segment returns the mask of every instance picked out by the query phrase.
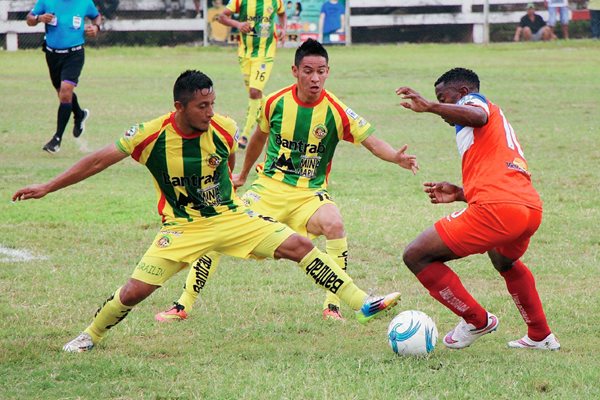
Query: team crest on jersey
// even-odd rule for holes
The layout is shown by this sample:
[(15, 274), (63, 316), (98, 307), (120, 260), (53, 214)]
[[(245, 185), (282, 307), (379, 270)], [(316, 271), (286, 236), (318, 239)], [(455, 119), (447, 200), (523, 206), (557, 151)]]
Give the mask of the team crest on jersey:
[(267, 9), (267, 14), (272, 14), (274, 11), (273, 7), (269, 6)]
[(327, 134), (327, 128), (322, 124), (318, 124), (313, 130), (313, 134), (317, 139), (322, 140)]
[(165, 248), (170, 246), (172, 242), (170, 235), (162, 235), (156, 242), (156, 246), (160, 248)]
[(208, 165), (212, 168), (217, 168), (221, 162), (221, 158), (217, 155), (215, 154), (211, 154), (208, 160)]
[(351, 118), (355, 120), (358, 118), (358, 114), (355, 113), (351, 108), (347, 108), (345, 111), (347, 115)]
[(131, 127), (125, 132), (124, 137), (128, 139), (132, 138), (139, 130), (139, 125), (134, 125)]

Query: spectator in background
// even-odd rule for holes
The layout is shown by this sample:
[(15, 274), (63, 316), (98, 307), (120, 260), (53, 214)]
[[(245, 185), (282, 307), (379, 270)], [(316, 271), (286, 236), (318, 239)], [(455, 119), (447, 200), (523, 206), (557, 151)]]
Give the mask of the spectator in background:
[(345, 5), (340, 3), (338, 0), (329, 0), (322, 5), (319, 20), (319, 41), (325, 44), (331, 43), (330, 35), (337, 32), (344, 32), (344, 27)]
[(302, 12), (302, 5), (299, 1), (295, 3), (295, 9), (293, 15), (293, 16), (297, 21), (300, 17)]
[(588, 7), (590, 14), (590, 19), (591, 37), (595, 39), (600, 39), (600, 0), (589, 0), (587, 7)]
[(202, 13), (200, 0), (193, 0), (194, 4), (195, 12), (195, 18), (200, 18), (202, 17)]
[[(99, 31), (102, 18), (92, 0), (38, 0), (27, 16), (27, 26), (35, 26), (39, 23), (45, 24), (45, 31), (44, 50), (51, 81), (58, 95), (59, 101), (56, 130), (52, 138), (43, 146), (43, 150), (52, 154), (57, 153), (60, 149), (63, 134), (72, 113), (74, 117), (73, 135), (76, 139), (84, 132), (85, 122), (89, 115), (89, 110), (81, 108), (78, 102), (78, 98), (74, 92), (85, 61), (85, 54), (84, 50), (85, 36), (96, 37)], [(85, 26), (85, 18), (91, 19), (91, 24)]]
[(562, 39), (569, 39), (569, 13), (568, 0), (548, 0), (544, 2), (547, 4), (548, 10), (549, 15), (548, 24), (554, 35), (554, 30), (557, 20), (557, 13), (560, 12), (560, 20), (562, 35)]
[(222, 0), (213, 0), (212, 5), (207, 12), (207, 18), (209, 33), (209, 42), (212, 44), (226, 45), (230, 31), (229, 27), (220, 23), (218, 20), (220, 14), (224, 11), (225, 7), (223, 4)]
[(289, 19), (293, 17), (295, 13), (295, 9), (294, 4), (292, 1), (287, 1), (286, 6), (286, 10), (285, 10), (287, 18)]
[(116, 11), (119, 5), (119, 0), (96, 0), (95, 3), (98, 9), (102, 15), (106, 19), (113, 19), (115, 15), (115, 11)]
[(552, 39), (552, 32), (550, 28), (539, 14), (535, 13), (535, 8), (533, 3), (529, 3), (527, 7), (527, 14), (522, 17), (519, 24), (516, 29), (514, 37), (514, 41), (517, 42), (522, 39), (524, 41), (538, 41), (542, 40), (546, 41)]

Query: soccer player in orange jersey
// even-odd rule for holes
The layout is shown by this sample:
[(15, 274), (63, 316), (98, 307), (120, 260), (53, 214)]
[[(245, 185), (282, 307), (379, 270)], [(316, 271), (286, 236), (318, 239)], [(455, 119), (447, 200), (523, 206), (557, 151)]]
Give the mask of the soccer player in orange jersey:
[(405, 263), (434, 298), (463, 319), (444, 337), (443, 342), (449, 348), (459, 349), (469, 346), (478, 338), (497, 329), (499, 319), (482, 307), (467, 291), (456, 274), (444, 262), (474, 254), (487, 252), (494, 266), (506, 281), (507, 288), (528, 327), (528, 332), (523, 338), (507, 343), (510, 348), (527, 348), (558, 351), (560, 345), (548, 325), (532, 273), (520, 259), (525, 252), (542, 219), (542, 202), (532, 183), (522, 149), (511, 126), (506, 119), (501, 109), (479, 93), (480, 80), (473, 71), (462, 68), (454, 68), (441, 76), (435, 83), (435, 91), (438, 103), (429, 101), (409, 87), (398, 88), (396, 92), (403, 99), (402, 106), (416, 112), (427, 112), (439, 115), (448, 123), (456, 128), (456, 140), (462, 160), (463, 188), (447, 182), (427, 182), (424, 189), (434, 204), (464, 201), (468, 206), (441, 219), (424, 231), (405, 249), (403, 257)]

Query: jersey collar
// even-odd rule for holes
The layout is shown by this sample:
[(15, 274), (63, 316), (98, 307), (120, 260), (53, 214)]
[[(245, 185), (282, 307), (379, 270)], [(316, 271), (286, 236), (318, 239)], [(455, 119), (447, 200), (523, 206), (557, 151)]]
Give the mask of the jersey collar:
[(195, 132), (191, 134), (188, 135), (182, 132), (178, 126), (175, 119), (175, 112), (172, 112), (169, 118), (169, 121), (178, 135), (185, 139), (192, 139), (200, 137), (204, 132)]
[(326, 92), (324, 88), (323, 89), (320, 96), (318, 100), (312, 103), (305, 103), (300, 100), (297, 95), (297, 84), (293, 84), (295, 85), (292, 85), (292, 93), (294, 101), (300, 106), (307, 108), (312, 108), (316, 106), (324, 99)]

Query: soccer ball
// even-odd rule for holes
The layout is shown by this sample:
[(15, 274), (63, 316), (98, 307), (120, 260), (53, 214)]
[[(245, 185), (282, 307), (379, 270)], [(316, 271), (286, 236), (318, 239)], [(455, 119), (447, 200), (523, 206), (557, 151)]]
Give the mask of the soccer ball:
[(393, 352), (399, 355), (423, 356), (427, 355), (433, 351), (437, 341), (438, 333), (437, 328), (434, 322), (429, 316), (422, 312), (413, 310), (404, 311), (397, 315), (390, 323), (388, 329), (388, 340)]

